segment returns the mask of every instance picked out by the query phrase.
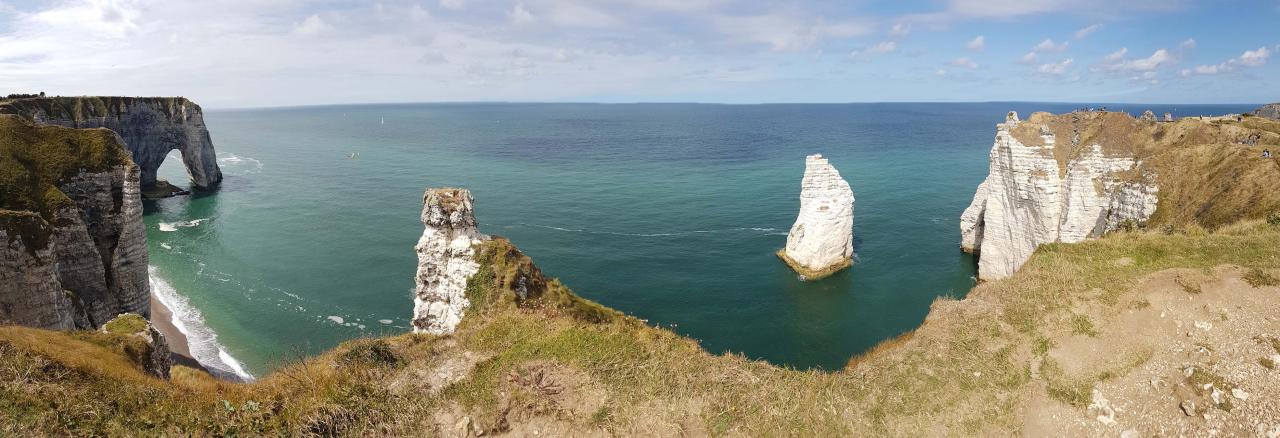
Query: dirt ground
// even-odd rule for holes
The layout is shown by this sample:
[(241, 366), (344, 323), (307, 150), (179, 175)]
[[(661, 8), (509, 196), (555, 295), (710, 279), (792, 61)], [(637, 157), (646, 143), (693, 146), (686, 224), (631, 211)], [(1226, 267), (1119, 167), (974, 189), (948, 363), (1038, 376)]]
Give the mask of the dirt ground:
[(1111, 436), (1134, 437), (1157, 436), (1280, 436), (1280, 362), (1280, 286), (1253, 287), (1243, 279), (1246, 270), (1231, 266), (1219, 266), (1210, 274), (1195, 270), (1168, 270), (1149, 275), (1126, 300), (1123, 310), (1107, 315), (1100, 309), (1075, 309), (1095, 317), (1097, 337), (1076, 333), (1058, 334), (1044, 361), (1054, 361), (1061, 369), (1064, 381), (1096, 381), (1084, 410), (1051, 397), (1044, 366), (1032, 366), (1033, 379), (1026, 389), (1023, 433), (1029, 436)]

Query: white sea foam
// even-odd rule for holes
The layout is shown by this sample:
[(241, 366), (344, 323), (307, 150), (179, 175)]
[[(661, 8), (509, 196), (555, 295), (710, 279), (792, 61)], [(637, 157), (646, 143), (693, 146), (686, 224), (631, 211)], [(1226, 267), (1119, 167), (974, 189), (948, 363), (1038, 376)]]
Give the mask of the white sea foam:
[(184, 228), (195, 227), (206, 221), (210, 220), (210, 218), (202, 218), (188, 221), (168, 222), (162, 222), (158, 224), (159, 230), (165, 232), (171, 232), (175, 231), (179, 228)]
[(158, 275), (155, 267), (151, 265), (148, 269), (152, 293), (172, 314), (171, 324), (186, 337), (188, 348), (193, 357), (204, 367), (217, 372), (237, 376), (245, 380), (254, 380), (253, 376), (245, 370), (242, 364), (227, 352), (217, 339), (217, 335), (206, 325), (202, 315), (189, 301)]
[(219, 167), (225, 170), (238, 171), (244, 174), (253, 173), (257, 173), (261, 171), (263, 167), (262, 161), (249, 157), (245, 157), (239, 156), (233, 153), (224, 152), (218, 154), (217, 160)]
[(331, 315), (326, 318), (338, 324), (344, 324), (344, 318), (334, 315)]
[(167, 243), (161, 242), (159, 245), (163, 248), (167, 250), (172, 250), (172, 246), (171, 245)]
[(381, 319), (377, 321), (382, 324), (391, 324), (393, 321), (389, 319)]

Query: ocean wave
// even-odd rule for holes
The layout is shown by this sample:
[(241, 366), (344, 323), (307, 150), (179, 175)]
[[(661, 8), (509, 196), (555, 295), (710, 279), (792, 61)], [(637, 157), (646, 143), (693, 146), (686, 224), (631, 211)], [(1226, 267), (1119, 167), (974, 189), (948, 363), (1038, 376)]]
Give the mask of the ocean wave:
[(186, 337), (188, 348), (192, 356), (204, 367), (219, 373), (237, 376), (242, 379), (251, 381), (255, 378), (244, 369), (243, 364), (229, 354), (217, 339), (217, 335), (206, 325), (202, 315), (185, 297), (177, 293), (173, 287), (158, 275), (155, 267), (151, 265), (148, 269), (152, 293), (172, 314), (171, 324)]
[(171, 232), (175, 231), (179, 228), (186, 228), (198, 226), (203, 222), (210, 220), (210, 218), (202, 218), (188, 221), (168, 222), (160, 222), (158, 225), (159, 230), (165, 232)]
[(748, 231), (764, 233), (770, 235), (787, 235), (787, 233), (775, 228), (759, 227), (741, 227), (706, 230), (695, 230), (659, 233), (630, 233), (568, 228), (535, 224), (522, 223), (518, 226), (523, 226), (549, 229), (558, 231), (589, 234), (626, 236), (633, 237), (667, 237), (717, 233), (738, 232)]
[(244, 173), (257, 173), (261, 171), (263, 167), (262, 161), (249, 157), (242, 157), (232, 153), (224, 152), (218, 154), (217, 162), (220, 168), (227, 168), (240, 171)]

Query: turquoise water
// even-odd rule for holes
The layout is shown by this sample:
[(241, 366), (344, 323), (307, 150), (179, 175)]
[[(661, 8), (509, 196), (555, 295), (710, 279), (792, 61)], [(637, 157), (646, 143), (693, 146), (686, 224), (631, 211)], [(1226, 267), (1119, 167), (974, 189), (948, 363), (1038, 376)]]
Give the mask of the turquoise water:
[[(163, 297), (181, 314), (199, 360), (209, 362), (238, 360), (253, 375), (355, 337), (406, 332), (409, 324), (422, 191), (429, 186), (462, 186), (472, 189), (482, 232), (509, 237), (544, 269), (586, 297), (697, 339), (711, 352), (731, 351), (795, 368), (836, 368), (880, 341), (918, 326), (937, 296), (962, 297), (973, 284), (975, 260), (958, 251), (958, 218), (984, 175), (995, 126), (1008, 110), (1068, 112), (1078, 104), (977, 103), (971, 104), (730, 105), (662, 104), (423, 104), (208, 111), (206, 117), (226, 179), (218, 193), (148, 202), (146, 216), (154, 278)], [(822, 152), (852, 185), (856, 196), (854, 233), (857, 258), (853, 268), (818, 282), (802, 282), (774, 256), (795, 218), (805, 155)], [(1177, 114), (1216, 114), (1250, 109), (1238, 106), (1180, 106)], [(160, 174), (175, 183), (187, 181), (178, 159), (171, 159)], [(1133, 113), (1148, 108), (1119, 106)]]

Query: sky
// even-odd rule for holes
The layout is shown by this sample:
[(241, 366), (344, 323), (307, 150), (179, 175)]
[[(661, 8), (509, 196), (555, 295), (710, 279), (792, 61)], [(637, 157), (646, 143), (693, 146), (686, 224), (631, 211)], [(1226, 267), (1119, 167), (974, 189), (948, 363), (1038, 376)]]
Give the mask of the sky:
[(356, 103), (470, 101), (787, 103), (793, 102), (1010, 101), (1170, 103), (1260, 103), (1280, 101), (1280, 50), (1280, 0), (1197, 1), (1189, 0), (951, 0), (920, 1), (554, 0), (389, 0), (378, 2), (275, 0), (94, 0), (48, 1), (0, 0), (0, 93), (43, 91), (61, 95), (182, 95), (213, 108)]

